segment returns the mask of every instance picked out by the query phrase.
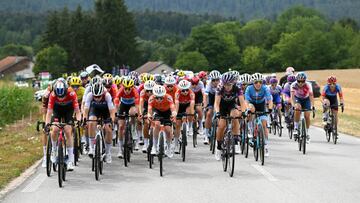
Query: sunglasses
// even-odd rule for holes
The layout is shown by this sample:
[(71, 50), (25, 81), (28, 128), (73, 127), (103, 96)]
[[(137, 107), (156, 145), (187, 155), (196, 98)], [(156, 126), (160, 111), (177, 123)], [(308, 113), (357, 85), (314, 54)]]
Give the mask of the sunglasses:
[(212, 79), (214, 80), (210, 80), (213, 82), (217, 82), (221, 79)]
[(163, 97), (155, 97), (156, 100), (163, 100)]
[(183, 93), (190, 91), (187, 89), (183, 89), (185, 90), (180, 90), (183, 92), (185, 92)]
[(297, 80), (297, 83), (301, 84), (306, 82), (304, 81), (306, 80)]
[(173, 88), (173, 85), (168, 85), (165, 87), (169, 88)]
[(105, 86), (106, 89), (110, 89), (112, 87), (110, 86)]
[(99, 99), (103, 96), (94, 96), (93, 95), (94, 99)]
[(73, 86), (71, 87), (76, 89), (80, 87), (79, 85), (71, 85)]
[(146, 93), (152, 93), (152, 90), (146, 90)]
[(130, 91), (132, 89), (130, 88), (125, 88), (125, 91)]
[(264, 82), (260, 81), (255, 81), (254, 84), (262, 84)]

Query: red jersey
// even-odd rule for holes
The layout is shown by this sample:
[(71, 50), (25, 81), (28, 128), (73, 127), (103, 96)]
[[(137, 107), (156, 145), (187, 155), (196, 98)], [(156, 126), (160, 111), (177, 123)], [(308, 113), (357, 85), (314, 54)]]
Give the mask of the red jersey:
[(143, 83), (139, 85), (137, 89), (139, 94), (141, 93), (144, 88), (144, 83)]
[(178, 89), (176, 85), (173, 86), (172, 91), (169, 91), (169, 90), (166, 86), (165, 84), (166, 92), (166, 93), (170, 95), (172, 98), (174, 102), (175, 100), (175, 93), (176, 93)]
[[(169, 109), (173, 108), (174, 108), (174, 103), (172, 97), (168, 94), (167, 93), (161, 101), (156, 100), (154, 95), (150, 96), (149, 100), (148, 101), (148, 112), (152, 110), (153, 108), (162, 112), (168, 111)], [(173, 110), (175, 109), (171, 109)]]
[(107, 90), (110, 94), (112, 98), (113, 101), (116, 97), (117, 95), (118, 90), (117, 87), (117, 85), (116, 84), (112, 84), (111, 88), (108, 90), (107, 88)]
[(181, 91), (182, 90), (177, 90), (177, 92), (175, 94), (175, 101), (178, 101), (180, 105), (181, 104), (187, 104), (193, 101), (195, 101), (195, 95), (193, 91), (191, 90), (189, 90), (187, 95), (182, 94)]
[(119, 105), (120, 101), (123, 104), (130, 105), (135, 103), (135, 105), (138, 105), (139, 103), (139, 95), (136, 89), (134, 88), (132, 88), (129, 94), (127, 94), (125, 93), (125, 89), (123, 86), (118, 92), (114, 100), (115, 105)]
[(50, 88), (47, 88), (46, 91), (42, 97), (42, 107), (46, 109), (48, 108), (48, 104), (50, 95), (51, 93)]
[(54, 109), (54, 105), (56, 104), (60, 106), (62, 106), (73, 105), (71, 106), (75, 109), (74, 110), (79, 108), (79, 106), (76, 93), (70, 88), (68, 88), (67, 95), (63, 98), (58, 98), (53, 91), (49, 96), (48, 109)]
[(146, 90), (142, 90), (140, 93), (140, 99), (143, 99), (144, 102), (148, 102), (149, 98), (148, 94), (146, 94)]

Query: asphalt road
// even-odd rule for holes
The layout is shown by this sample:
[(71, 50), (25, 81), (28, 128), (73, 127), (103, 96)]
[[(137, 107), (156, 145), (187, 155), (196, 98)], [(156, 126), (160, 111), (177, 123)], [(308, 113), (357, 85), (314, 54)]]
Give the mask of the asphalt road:
[(251, 151), (247, 160), (241, 155), (237, 155), (234, 178), (230, 178), (228, 173), (223, 172), (221, 162), (217, 162), (209, 152), (209, 148), (201, 143), (197, 149), (189, 147), (186, 163), (181, 162), (179, 155), (175, 155), (172, 159), (166, 159), (164, 163), (164, 177), (159, 177), (159, 169), (156, 161), (154, 169), (149, 169), (144, 154), (136, 151), (128, 168), (124, 167), (123, 160), (114, 157), (117, 151), (113, 150), (113, 164), (105, 166), (104, 173), (100, 181), (96, 181), (90, 167), (91, 163), (89, 157), (83, 157), (79, 166), (72, 172), (67, 173), (67, 180), (62, 188), (58, 188), (57, 173), (48, 178), (44, 169), (39, 167), (34, 175), (26, 181), (19, 187), (4, 198), (0, 202), (86, 202), (158, 202), (174, 203), (195, 202), (346, 202), (357, 202), (360, 198), (360, 139), (341, 134), (337, 145), (325, 142), (325, 136), (322, 130), (314, 127), (310, 131), (312, 139), (305, 156), (297, 150), (297, 144), (284, 133), (282, 138), (270, 136), (270, 157), (265, 160), (265, 165), (261, 166), (259, 162), (255, 162)]

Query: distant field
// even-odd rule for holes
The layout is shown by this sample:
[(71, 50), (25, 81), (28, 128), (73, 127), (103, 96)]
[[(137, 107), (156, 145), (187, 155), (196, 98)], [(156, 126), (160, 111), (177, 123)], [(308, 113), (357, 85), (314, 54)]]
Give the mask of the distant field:
[[(328, 75), (334, 75), (337, 77), (338, 83), (342, 86), (344, 94), (345, 104), (345, 110), (343, 114), (344, 115), (340, 115), (340, 121), (339, 130), (345, 133), (360, 136), (360, 69), (341, 69), (337, 70), (326, 70), (306, 71), (310, 80), (315, 80), (318, 82), (322, 89), (326, 82)], [(315, 125), (321, 126), (321, 114), (320, 115), (318, 112)], [(321, 110), (321, 105), (319, 99), (316, 103), (317, 110)], [(279, 73), (279, 76), (284, 74), (283, 73)]]

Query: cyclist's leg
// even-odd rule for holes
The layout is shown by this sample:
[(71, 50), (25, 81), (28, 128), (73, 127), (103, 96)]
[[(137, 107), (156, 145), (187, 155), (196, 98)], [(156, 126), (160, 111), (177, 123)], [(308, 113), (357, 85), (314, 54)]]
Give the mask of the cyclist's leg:
[(325, 125), (328, 118), (328, 112), (330, 107), (330, 103), (329, 99), (325, 98), (324, 97), (322, 108), (323, 106), (323, 119), (324, 125)]
[[(191, 136), (193, 133), (193, 127), (194, 117), (192, 116), (189, 116), (187, 117), (189, 132)], [(187, 113), (185, 114), (194, 114), (194, 107), (190, 105), (189, 104), (186, 108), (185, 112)]]
[(201, 104), (197, 104), (195, 107), (198, 117), (197, 115), (197, 121), (195, 121), (193, 122), (198, 122), (199, 130), (199, 134), (203, 134), (203, 124), (202, 126), (203, 113)]
[[(239, 119), (232, 119), (232, 134), (235, 136), (239, 136), (240, 134), (240, 128)], [(232, 117), (238, 117), (240, 116), (240, 112), (239, 110), (234, 108), (234, 109), (231, 110), (230, 115)]]
[(205, 137), (208, 137), (206, 138), (210, 137), (210, 132), (211, 126), (213, 115), (213, 108), (209, 108), (206, 113), (205, 126)]
[[(132, 117), (131, 122), (132, 125), (131, 125), (133, 129), (132, 129), (132, 133), (134, 133), (133, 136), (135, 143), (135, 150), (138, 150), (139, 148), (139, 141), (141, 132), (140, 134), (139, 131), (139, 126), (137, 120), (138, 119), (133, 118)], [(133, 116), (137, 114), (137, 108), (135, 106), (131, 106), (129, 110), (129, 115)]]

